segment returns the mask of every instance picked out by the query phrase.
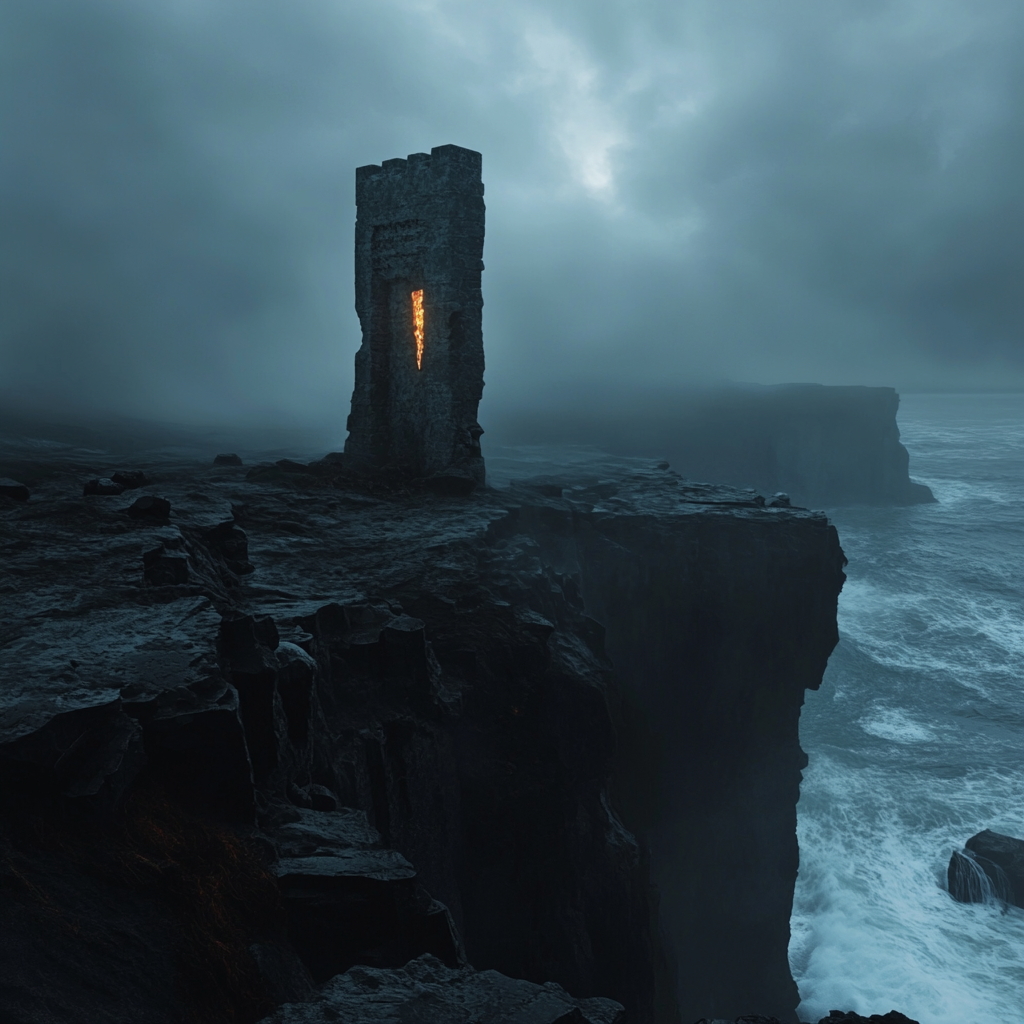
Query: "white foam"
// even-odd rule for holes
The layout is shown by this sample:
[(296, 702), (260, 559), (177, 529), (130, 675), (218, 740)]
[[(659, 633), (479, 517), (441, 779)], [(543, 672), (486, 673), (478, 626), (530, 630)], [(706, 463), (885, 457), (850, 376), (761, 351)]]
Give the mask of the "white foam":
[(898, 743), (917, 743), (935, 739), (935, 733), (911, 719), (904, 711), (896, 708), (875, 707), (870, 714), (861, 718), (858, 723), (865, 732), (876, 737)]
[(956, 904), (942, 886), (951, 851), (983, 826), (1014, 832), (1014, 810), (1024, 799), (1020, 777), (993, 770), (972, 772), (954, 779), (938, 779), (925, 773), (898, 774), (875, 767), (859, 767), (819, 754), (805, 773), (799, 818), (801, 861), (792, 922), (791, 961), (802, 999), (800, 1018), (817, 1021), (835, 1007), (868, 1015), (897, 1009), (924, 1024), (1020, 1024), (1020, 994), (1024, 989), (1024, 912), (1012, 907), (1006, 914), (991, 906)]

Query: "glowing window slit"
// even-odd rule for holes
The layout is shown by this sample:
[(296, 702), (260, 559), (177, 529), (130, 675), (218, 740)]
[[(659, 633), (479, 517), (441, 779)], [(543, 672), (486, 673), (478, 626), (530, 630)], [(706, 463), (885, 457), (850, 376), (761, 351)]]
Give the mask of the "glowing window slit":
[(411, 292), (413, 312), (413, 322), (416, 347), (416, 359), (418, 371), (422, 369), (422, 360), (424, 348), (424, 324), (423, 289)]

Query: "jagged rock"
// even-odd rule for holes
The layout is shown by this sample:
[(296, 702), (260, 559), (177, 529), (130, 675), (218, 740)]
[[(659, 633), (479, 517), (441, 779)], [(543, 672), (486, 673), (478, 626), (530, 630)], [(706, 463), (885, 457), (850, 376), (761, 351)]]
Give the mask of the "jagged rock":
[(338, 806), (338, 800), (336, 795), (327, 787), (314, 783), (306, 787), (312, 809), (323, 812), (331, 812), (337, 810)]
[(454, 967), (459, 961), (458, 944), (447, 907), (429, 897), (416, 882), (416, 871), (398, 851), (385, 849), (335, 849), (324, 855), (284, 858), (277, 863), (276, 870), (295, 946), (317, 982), (322, 982), (359, 962), (395, 967), (424, 952), (430, 952)]
[[(14, 539), (1, 562), (0, 677), (13, 681), (0, 714), (24, 699), (121, 704), (142, 730), (147, 762), (132, 793), (159, 792), (190, 813), (251, 828), (258, 814), (268, 870), (290, 860), (281, 882), (291, 914), (310, 916), (310, 945), (299, 950), (320, 979), (357, 960), (380, 964), (439, 947), (509, 977), (558, 982), (578, 996), (614, 996), (639, 1024), (653, 1021), (653, 991), (670, 1008), (675, 993), (655, 970), (658, 917), (674, 943), (692, 934), (702, 945), (678, 947), (702, 1007), (727, 1012), (729, 1000), (789, 1015), (785, 927), (796, 869), (792, 819), (802, 764), (795, 728), (803, 688), (817, 684), (833, 632), (842, 553), (823, 515), (759, 505), (755, 493), (689, 484), (654, 466), (453, 498), (385, 491), (321, 474), (315, 495), (293, 486), (278, 466), (273, 482), (160, 465), (158, 473), (176, 525), (151, 524), (145, 548), (188, 557), (188, 586), (148, 587), (139, 565), (139, 534), (116, 503), (66, 502), (71, 477), (44, 477), (31, 508), (0, 512)], [(647, 830), (711, 895), (665, 890), (657, 911), (644, 846), (630, 830)], [(229, 566), (220, 536), (245, 540), (260, 571), (240, 578)], [(371, 878), (367, 851), (405, 859), (415, 877)], [(330, 814), (302, 807), (313, 784), (331, 790), (343, 807)], [(659, 765), (651, 722), (688, 742)], [(358, 941), (336, 929), (362, 912), (371, 919)], [(238, 918), (245, 949), (267, 940)], [(722, 850), (751, 850), (741, 873)], [(648, 804), (673, 831), (651, 831)], [(675, 833), (706, 837), (703, 843), (672, 846)], [(739, 894), (724, 907), (710, 905), (722, 890)], [(252, 962), (252, 991), (268, 981)], [(744, 916), (750, 906), (763, 916), (764, 928)], [(163, 878), (157, 857), (144, 877)]]
[(255, 820), (255, 800), (252, 769), (236, 690), (221, 679), (212, 676), (189, 685), (161, 691), (155, 697), (126, 690), (125, 709), (142, 723), (147, 755), (152, 771), (161, 778), (166, 786), (190, 806), (205, 809), (228, 821), (249, 824)]
[(248, 538), (244, 531), (232, 521), (225, 521), (204, 532), (204, 539), (211, 549), (221, 556), (228, 569), (239, 576), (248, 575), (254, 571), (254, 567), (248, 558)]
[(956, 852), (952, 854), (947, 873), (948, 888), (951, 896), (961, 902), (983, 902), (998, 901), (1024, 907), (1024, 841), (985, 829), (968, 840), (963, 853)]
[(122, 711), (120, 699), (115, 698), (93, 703), (84, 701), (75, 709), (59, 712), (43, 701), (27, 702), (5, 714), (0, 732), (0, 763), (3, 767), (0, 797), (7, 802), (33, 799), (47, 792), (74, 799), (85, 798), (106, 809), (113, 807), (141, 769), (143, 762), (142, 733), (137, 724)]
[(132, 519), (164, 521), (170, 517), (171, 503), (166, 499), (152, 495), (142, 495), (127, 509), (127, 513)]
[(276, 848), (282, 858), (297, 858), (328, 854), (333, 851), (355, 849), (377, 849), (381, 847), (381, 837), (378, 831), (369, 825), (365, 811), (346, 807), (333, 812), (297, 808), (296, 819), (278, 827), (270, 834)]
[(243, 461), (236, 453), (223, 453), (215, 456), (213, 463), (216, 466), (243, 466)]
[[(317, 662), (305, 649), (289, 641), (279, 641), (276, 651), (278, 665), (277, 688), (286, 722), (287, 735), (290, 742), (297, 751), (304, 750), (310, 742), (310, 731), (314, 701), (314, 686), (317, 673)], [(311, 640), (310, 634), (302, 634)]]
[(135, 489), (147, 485), (150, 481), (142, 470), (126, 470), (116, 472), (112, 475), (111, 479), (115, 484), (119, 484), (123, 489)]
[(575, 999), (554, 982), (542, 985), (510, 978), (491, 970), (478, 972), (468, 967), (452, 968), (431, 955), (422, 955), (398, 969), (386, 970), (363, 966), (355, 967), (324, 984), (315, 1002), (285, 1005), (265, 1020), (263, 1024), (319, 1024), (330, 1021), (358, 1021), (362, 1024), (487, 1024), (625, 1024), (625, 1014), (622, 1005), (605, 998)]
[(94, 495), (120, 495), (125, 489), (123, 485), (108, 478), (99, 478), (87, 481), (83, 489), (83, 496)]
[(312, 809), (312, 801), (308, 792), (303, 788), (293, 782), (288, 785), (288, 796), (292, 803), (298, 808)]
[(791, 501), (789, 495), (781, 491), (775, 493), (767, 502), (767, 507), (791, 507)]
[(30, 494), (28, 487), (20, 482), (7, 478), (0, 478), (0, 497), (6, 498), (16, 501), (28, 501)]

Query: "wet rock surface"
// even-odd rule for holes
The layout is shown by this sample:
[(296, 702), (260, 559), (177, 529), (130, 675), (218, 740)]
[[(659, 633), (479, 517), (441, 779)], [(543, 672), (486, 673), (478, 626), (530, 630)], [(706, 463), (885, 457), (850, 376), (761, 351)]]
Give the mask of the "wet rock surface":
[[(615, 1020), (621, 1003), (631, 1022), (756, 1005), (792, 1021), (797, 998), (785, 960), (795, 864), (795, 808), (802, 760), (795, 729), (804, 688), (816, 686), (835, 637), (835, 600), (843, 579), (837, 535), (820, 513), (768, 506), (757, 493), (693, 484), (647, 464), (609, 478), (545, 480), (459, 497), (354, 484), (336, 459), (245, 476), (210, 467), (143, 464), (148, 483), (126, 495), (81, 497), (81, 475), (61, 466), (34, 468), (33, 501), (0, 505), (0, 839), (16, 883), (2, 951), (19, 980), (0, 1007), (25, 1019), (180, 1020), (201, 1008), (206, 1020), (257, 1020), (285, 1002), (280, 1020), (330, 1019), (338, 999), (367, 998), (375, 976), (402, 1007), (409, 960), (432, 970), (439, 1007), (532, 1006), (524, 1020)], [(91, 899), (118, 909), (90, 918), (88, 943), (61, 922), (82, 920)], [(698, 877), (711, 893), (735, 893), (716, 907), (714, 927), (690, 880)], [(106, 958), (121, 933), (149, 936), (131, 955)], [(683, 846), (697, 849), (675, 877), (666, 865)], [(152, 987), (118, 985), (128, 970), (157, 978)], [(138, 501), (166, 510), (156, 519), (125, 514)], [(46, 1001), (61, 993), (48, 1018), (19, 1009)]]
[(961, 902), (1002, 902), (1024, 908), (1024, 840), (985, 830), (968, 839), (963, 852), (953, 851), (947, 872), (948, 889), (952, 897)]

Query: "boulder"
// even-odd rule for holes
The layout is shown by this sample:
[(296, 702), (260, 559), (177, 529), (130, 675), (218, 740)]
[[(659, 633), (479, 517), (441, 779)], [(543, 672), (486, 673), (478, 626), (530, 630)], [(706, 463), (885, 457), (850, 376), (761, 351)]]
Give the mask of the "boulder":
[(560, 985), (550, 982), (542, 985), (507, 977), (493, 970), (478, 972), (469, 967), (449, 967), (432, 955), (423, 955), (396, 969), (379, 969), (359, 965), (325, 983), (315, 1002), (285, 1004), (265, 1020), (263, 1024), (318, 1024), (329, 1021), (358, 1021), (362, 1024), (453, 1024), (458, 1021), (485, 1024), (624, 1024), (625, 1017), (622, 1005), (606, 998), (573, 999)]
[(152, 495), (142, 495), (126, 510), (129, 517), (139, 520), (145, 520), (166, 521), (170, 516), (171, 504), (167, 499)]
[(83, 496), (96, 495), (118, 495), (122, 493), (124, 489), (123, 485), (108, 478), (98, 478), (87, 481), (83, 489)]
[(959, 902), (988, 902), (994, 900), (1012, 904), (1024, 908), (1024, 840), (997, 833), (991, 830), (984, 830), (968, 840), (962, 853), (954, 852), (949, 863), (947, 877), (950, 895)]
[(124, 489), (134, 489), (144, 486), (150, 482), (143, 471), (139, 470), (125, 470), (116, 472), (112, 475), (111, 479), (115, 484), (119, 484)]
[(203, 538), (213, 553), (222, 558), (227, 568), (236, 575), (248, 575), (254, 571), (254, 567), (248, 559), (248, 538), (244, 531), (232, 521), (225, 521), (205, 531)]
[(332, 792), (329, 788), (318, 784), (312, 784), (306, 787), (312, 809), (319, 811), (328, 812), (337, 810), (338, 806), (338, 800), (336, 794)]
[(16, 501), (27, 501), (29, 497), (29, 490), (27, 486), (19, 482), (9, 478), (0, 478), (0, 497), (4, 497)]
[(216, 466), (239, 466), (243, 465), (242, 459), (236, 453), (223, 453), (215, 456), (213, 463)]

